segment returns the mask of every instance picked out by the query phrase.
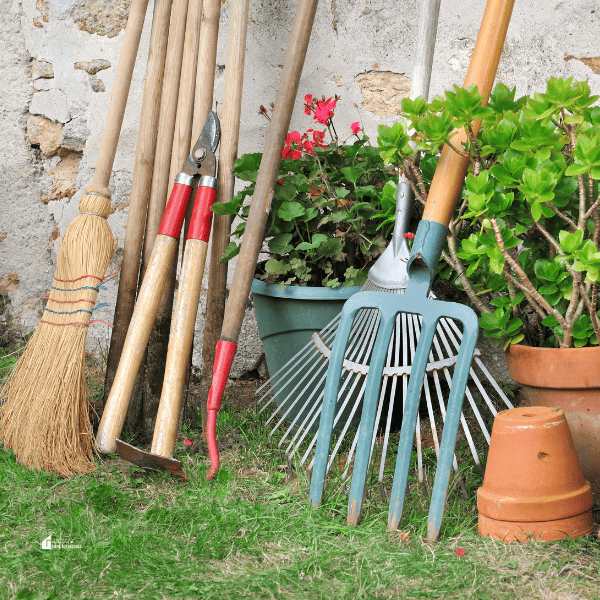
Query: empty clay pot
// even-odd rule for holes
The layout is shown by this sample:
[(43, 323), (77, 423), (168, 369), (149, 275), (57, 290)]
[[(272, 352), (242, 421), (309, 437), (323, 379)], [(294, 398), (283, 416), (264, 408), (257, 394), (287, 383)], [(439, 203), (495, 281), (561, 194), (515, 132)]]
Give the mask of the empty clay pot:
[(569, 537), (580, 537), (594, 531), (592, 512), (593, 503), (590, 484), (584, 479), (566, 418), (561, 409), (545, 407), (523, 407), (499, 412), (495, 418), (483, 485), (478, 491), (479, 534), (506, 541), (549, 541)]
[(509, 346), (506, 355), (508, 370), (511, 378), (522, 386), (522, 394), (527, 404), (533, 406), (560, 407), (564, 412), (568, 422), (585, 479), (590, 482), (593, 494), (600, 494), (600, 411), (600, 371), (597, 367), (600, 360), (600, 347), (570, 348), (539, 348), (513, 344)]

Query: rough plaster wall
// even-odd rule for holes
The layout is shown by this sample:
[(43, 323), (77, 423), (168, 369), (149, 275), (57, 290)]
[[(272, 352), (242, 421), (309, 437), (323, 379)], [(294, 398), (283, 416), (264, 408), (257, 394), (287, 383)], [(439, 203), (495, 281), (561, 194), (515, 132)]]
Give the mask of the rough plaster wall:
[[(14, 317), (26, 330), (37, 326), (44, 293), (51, 284), (58, 244), (43, 252), (77, 214), (77, 204), (93, 174), (123, 36), (129, 3), (125, 0), (0, 0), (0, 124), (4, 146), (0, 155), (0, 292), (8, 293)], [(342, 138), (353, 121), (361, 120), (368, 135), (375, 141), (378, 124), (392, 124), (398, 103), (409, 88), (420, 3), (416, 0), (321, 0), (298, 94), (340, 95), (335, 125)], [(553, 75), (588, 79), (593, 90), (600, 91), (600, 42), (597, 35), (600, 17), (597, 0), (519, 0), (515, 5), (497, 80), (516, 87), (518, 96), (544, 90), (546, 79)], [(268, 125), (257, 109), (274, 101), (298, 0), (252, 0), (250, 8), (239, 153), (262, 150)], [(463, 81), (485, 6), (484, 0), (442, 0), (431, 88), (433, 96)], [(151, 0), (111, 183), (114, 211), (108, 222), (122, 246), (135, 152), (152, 10)], [(232, 376), (236, 377), (259, 367), (262, 352), (250, 303)], [(223, 0), (214, 100), (218, 111), (223, 102), (230, 0)], [(109, 281), (97, 301), (109, 304), (94, 315), (111, 322), (118, 281)], [(108, 327), (99, 324), (90, 328), (90, 345), (108, 346)], [(302, 131), (312, 125), (297, 101), (291, 127)], [(205, 297), (197, 321), (195, 364), (199, 365)], [(490, 358), (497, 378), (506, 380), (498, 356)], [(118, 249), (115, 267), (123, 248)]]

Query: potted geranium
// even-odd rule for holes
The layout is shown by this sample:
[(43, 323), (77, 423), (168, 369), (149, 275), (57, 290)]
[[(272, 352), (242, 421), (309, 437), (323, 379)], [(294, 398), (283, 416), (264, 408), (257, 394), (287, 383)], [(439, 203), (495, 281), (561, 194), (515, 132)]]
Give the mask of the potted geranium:
[[(273, 374), (306, 344), (313, 332), (321, 330), (339, 313), (346, 299), (358, 290), (366, 280), (369, 267), (386, 247), (385, 235), (391, 227), (382, 214), (382, 200), (394, 202), (397, 174), (392, 167), (385, 167), (379, 149), (370, 145), (358, 122), (352, 124), (345, 139), (340, 139), (334, 125), (334, 113), (339, 97), (317, 99), (307, 94), (304, 98), (304, 112), (312, 118), (312, 125), (303, 133), (292, 131), (287, 136), (265, 236), (264, 259), (258, 262), (252, 288), (260, 336), (264, 344), (269, 372)], [(213, 212), (240, 217), (222, 260), (227, 261), (237, 255), (249, 208), (248, 199), (252, 196), (262, 154), (252, 153), (241, 156), (235, 163), (234, 176), (249, 184), (228, 203), (214, 205)], [(267, 110), (261, 107), (260, 112), (268, 118)]]
[[(511, 377), (524, 386), (524, 394), (529, 403), (563, 407), (571, 426), (584, 472), (595, 490), (600, 492), (600, 368), (600, 321), (598, 317), (598, 280), (600, 276), (600, 111), (587, 83), (553, 78), (548, 82), (546, 92), (530, 98), (515, 99), (515, 91), (497, 84), (486, 107), (476, 89), (456, 89), (428, 104), (421, 99), (402, 101), (403, 116), (409, 121), (380, 130), (379, 142), (386, 162), (405, 172), (419, 200), (424, 203), (441, 144), (452, 144), (453, 130), (467, 126), (468, 143), (454, 151), (469, 156), (469, 166), (462, 195), (450, 228), (440, 274), (462, 287), (481, 316), (480, 325), (484, 335), (503, 341)], [(409, 125), (417, 132), (411, 145), (407, 130)], [(482, 122), (479, 130), (471, 123)]]

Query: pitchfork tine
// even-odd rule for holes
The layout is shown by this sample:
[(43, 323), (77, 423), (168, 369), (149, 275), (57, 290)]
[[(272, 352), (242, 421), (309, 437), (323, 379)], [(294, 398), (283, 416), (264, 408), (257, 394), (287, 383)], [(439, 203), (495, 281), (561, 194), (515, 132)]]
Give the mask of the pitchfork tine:
[(439, 309), (436, 318), (423, 319), (422, 328), (412, 368), (401, 431), (388, 520), (389, 530), (396, 530), (401, 519), (414, 437), (414, 432), (421, 388), (431, 342), (439, 319), (445, 316), (461, 321), (464, 331), (455, 369), (448, 401), (428, 520), (428, 540), (435, 541), (438, 536), (443, 514), (464, 394), (469, 372), (469, 367), (477, 339), (478, 324), (477, 317), (469, 308), (454, 304), (450, 309), (447, 303), (428, 301), (432, 305), (427, 309), (430, 314), (435, 308)]
[[(371, 442), (374, 434), (374, 424), (382, 380), (382, 374), (391, 337), (395, 326), (396, 312), (381, 310), (379, 327), (367, 378), (362, 415), (359, 428), (357, 447), (349, 499), (348, 514), (348, 524), (353, 525), (357, 524), (362, 503), (364, 490), (370, 459)], [(373, 296), (374, 300), (383, 292), (363, 292), (358, 295), (362, 297), (363, 307), (370, 306), (367, 295)], [(367, 398), (374, 401), (366, 402)], [(376, 300), (372, 306), (377, 306)], [(344, 339), (343, 343), (344, 347), (346, 343)]]

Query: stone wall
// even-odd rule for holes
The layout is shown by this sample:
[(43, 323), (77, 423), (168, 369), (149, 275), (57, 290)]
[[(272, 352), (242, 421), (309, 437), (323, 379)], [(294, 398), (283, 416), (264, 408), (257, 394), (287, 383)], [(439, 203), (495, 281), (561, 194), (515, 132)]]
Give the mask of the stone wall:
[[(0, 290), (6, 317), (27, 332), (37, 326), (43, 306), (43, 294), (51, 284), (59, 238), (75, 215), (84, 188), (91, 182), (129, 10), (130, 0), (0, 0), (0, 128), (3, 147), (0, 156)], [(378, 124), (392, 124), (401, 99), (408, 94), (420, 3), (415, 0), (324, 0), (320, 3), (298, 95), (340, 95), (335, 125), (342, 138), (351, 123), (360, 119), (368, 135), (375, 140)], [(596, 0), (518, 0), (515, 7), (497, 78), (523, 95), (543, 90), (546, 79), (553, 75), (588, 79), (593, 90), (600, 91), (600, 8)], [(297, 2), (294, 0), (253, 0), (250, 4), (242, 121), (239, 152), (262, 151), (268, 125), (257, 109), (274, 101)], [(435, 95), (463, 81), (483, 13), (485, 0), (442, 0), (431, 90)], [(113, 267), (120, 259), (127, 217), (152, 13), (152, 0), (150, 4), (111, 182), (113, 211), (108, 221), (120, 246)], [(236, 378), (259, 367), (262, 352), (251, 310), (249, 309), (232, 374)], [(223, 101), (228, 25), (231, 0), (223, 0), (214, 98), (217, 112)], [(97, 311), (97, 318), (111, 322), (117, 283), (116, 278), (108, 282), (97, 301), (108, 305)], [(90, 328), (90, 345), (100, 349), (108, 347), (109, 328), (99, 323)], [(294, 130), (311, 126), (298, 100), (292, 123)], [(203, 308), (197, 322), (197, 341), (202, 339)], [(202, 359), (197, 348), (193, 361), (198, 366)]]

